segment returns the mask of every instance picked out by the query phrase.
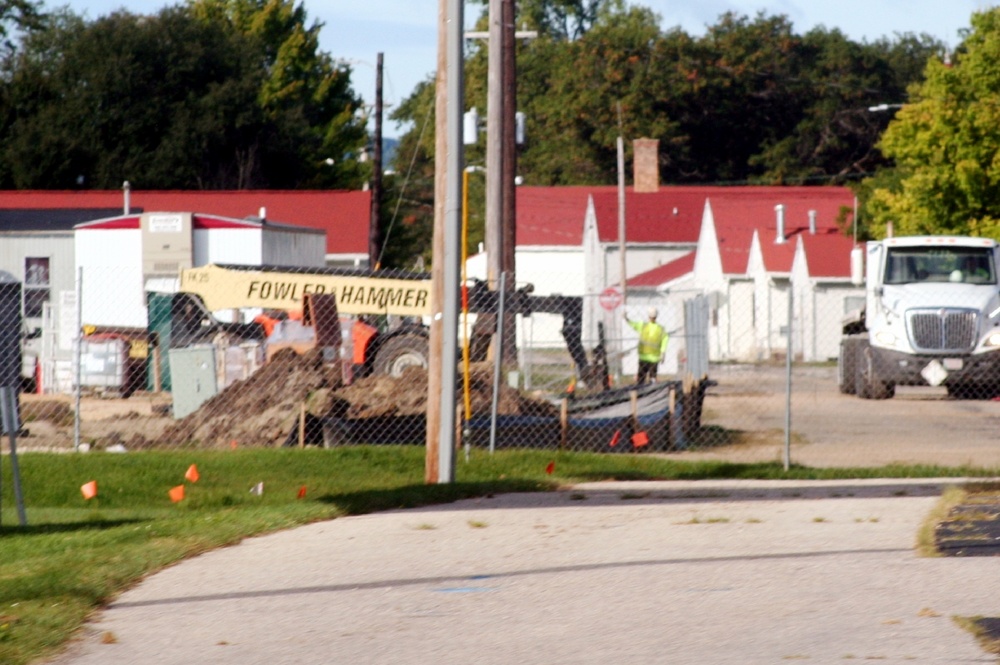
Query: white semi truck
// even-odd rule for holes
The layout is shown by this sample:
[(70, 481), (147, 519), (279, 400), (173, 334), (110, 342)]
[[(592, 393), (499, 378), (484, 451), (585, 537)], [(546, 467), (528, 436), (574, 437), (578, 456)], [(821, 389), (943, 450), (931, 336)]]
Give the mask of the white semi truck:
[(896, 385), (917, 385), (946, 386), (949, 395), (958, 398), (989, 397), (1000, 392), (1000, 295), (997, 270), (1000, 246), (992, 239), (951, 236), (893, 237), (867, 243), (862, 255), (860, 247), (852, 257), (852, 280), (865, 286), (865, 306), (844, 318), (838, 365), (839, 391), (866, 399), (886, 399), (894, 396)]

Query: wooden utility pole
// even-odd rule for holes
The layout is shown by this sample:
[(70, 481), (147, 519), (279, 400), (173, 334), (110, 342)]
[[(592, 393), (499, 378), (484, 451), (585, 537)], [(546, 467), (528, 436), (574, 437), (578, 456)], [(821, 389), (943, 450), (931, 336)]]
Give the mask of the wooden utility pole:
[(427, 455), (425, 478), (427, 482), (454, 483), (456, 442), (457, 335), (459, 319), (460, 237), (462, 210), (462, 177), (463, 164), (462, 121), (463, 79), (463, 0), (439, 0), (442, 5), (439, 36), (439, 59), (436, 86), (435, 220), (433, 246), (434, 251), (431, 294), (430, 364), (428, 372)]
[(504, 41), (503, 4), (506, 0), (489, 0), (488, 11), (487, 131), (486, 146), (486, 199), (485, 222), (485, 247), (487, 255), (487, 284), (492, 291), (498, 287), (502, 263), (503, 227), (504, 163), (503, 138), (504, 134), (506, 82), (503, 71), (504, 64), (503, 51)]
[[(500, 269), (505, 276), (505, 284), (508, 294), (516, 290), (515, 267), (516, 231), (516, 175), (517, 171), (516, 154), (515, 118), (517, 105), (516, 84), (515, 0), (502, 0), (502, 77), (503, 83), (502, 156)], [(501, 358), (505, 364), (516, 360), (516, 338), (515, 315), (506, 314), (503, 323), (503, 341)]]
[[(448, 0), (439, 0), (439, 28), (435, 107), (436, 124), (435, 151), (434, 222), (432, 244), (432, 254), (435, 259), (444, 255), (445, 208), (444, 204), (446, 193), (447, 133), (441, 130), (447, 111), (446, 77), (447, 65), (447, 32)], [(431, 317), (430, 326), (428, 381), (428, 392), (426, 426), (425, 483), (436, 484), (439, 474), (439, 433), (441, 421), (441, 393), (442, 323), (440, 317)], [(444, 298), (444, 286), (440, 274), (442, 269), (438, 261), (434, 260), (432, 265), (431, 312), (439, 311)]]
[(373, 150), (373, 167), (371, 191), (371, 208), (368, 249), (369, 257), (369, 265), (376, 269), (380, 269), (382, 237), (380, 224), (382, 188), (383, 156), (382, 142), (383, 100), (382, 82), (383, 72), (383, 53), (379, 52), (377, 56), (376, 71), (374, 143)]

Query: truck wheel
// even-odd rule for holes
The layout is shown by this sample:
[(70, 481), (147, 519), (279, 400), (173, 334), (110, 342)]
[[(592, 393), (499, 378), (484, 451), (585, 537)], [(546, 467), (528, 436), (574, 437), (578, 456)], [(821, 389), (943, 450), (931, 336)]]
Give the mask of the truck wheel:
[(399, 377), (407, 367), (415, 366), (427, 369), (429, 353), (427, 338), (417, 335), (408, 334), (390, 338), (384, 343), (377, 353), (373, 366), (374, 374)]
[(895, 393), (895, 385), (882, 380), (879, 375), (874, 353), (868, 344), (863, 343), (858, 346), (856, 357), (855, 378), (855, 388), (857, 395), (863, 399), (874, 399), (878, 400), (892, 398)]
[(858, 340), (853, 338), (843, 338), (840, 344), (840, 348), (838, 358), (838, 384), (840, 393), (849, 395), (856, 393), (856, 366)]

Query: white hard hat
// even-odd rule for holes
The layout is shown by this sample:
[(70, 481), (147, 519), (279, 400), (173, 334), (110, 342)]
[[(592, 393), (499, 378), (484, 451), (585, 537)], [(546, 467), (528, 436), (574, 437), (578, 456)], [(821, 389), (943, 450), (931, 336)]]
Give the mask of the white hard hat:
[(657, 318), (658, 314), (658, 310), (654, 307), (650, 307), (648, 310), (648, 314), (649, 318), (653, 319)]

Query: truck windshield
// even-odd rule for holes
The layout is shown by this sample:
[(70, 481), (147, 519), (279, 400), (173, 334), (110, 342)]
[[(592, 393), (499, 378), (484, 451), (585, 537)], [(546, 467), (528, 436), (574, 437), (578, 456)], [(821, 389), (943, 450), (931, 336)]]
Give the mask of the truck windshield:
[(884, 284), (903, 284), (921, 282), (956, 282), (976, 284), (997, 284), (993, 252), (991, 248), (951, 247), (934, 246), (932, 247), (898, 247), (890, 248), (886, 257)]

